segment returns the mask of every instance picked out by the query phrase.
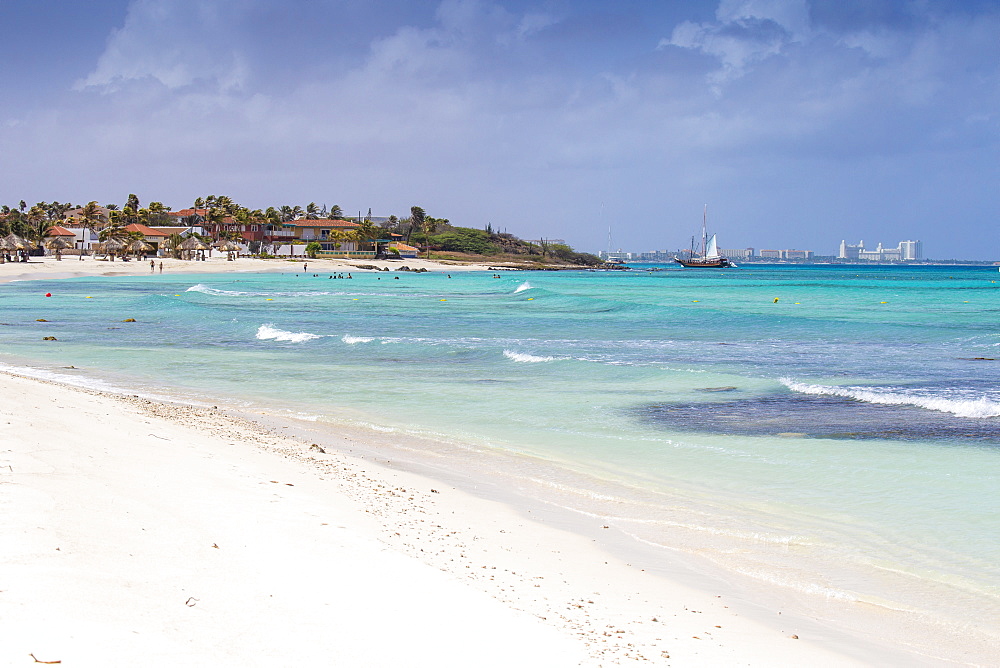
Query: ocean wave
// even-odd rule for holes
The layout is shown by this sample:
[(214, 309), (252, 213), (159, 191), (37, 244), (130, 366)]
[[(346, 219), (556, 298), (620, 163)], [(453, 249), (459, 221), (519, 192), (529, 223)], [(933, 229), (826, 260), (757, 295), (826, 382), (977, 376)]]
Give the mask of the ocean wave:
[(525, 363), (537, 363), (553, 361), (556, 358), (549, 356), (537, 356), (513, 351), (505, 349), (503, 355), (514, 362)]
[(255, 293), (246, 292), (222, 290), (210, 287), (203, 284), (197, 284), (186, 289), (185, 292), (197, 292), (205, 294), (216, 295), (239, 296), (249, 296)]
[(977, 418), (988, 418), (1000, 416), (1000, 403), (985, 398), (973, 399), (950, 399), (941, 397), (919, 396), (875, 388), (844, 386), (828, 386), (800, 383), (783, 377), (780, 382), (793, 391), (805, 394), (843, 397), (867, 403), (893, 405), (907, 405), (952, 414), (960, 417)]
[(327, 296), (342, 296), (348, 294), (344, 292), (315, 291), (305, 292), (286, 292), (264, 291), (246, 291), (226, 290), (210, 287), (203, 284), (197, 284), (186, 289), (185, 292), (196, 292), (209, 295), (226, 296), (248, 296), (253, 297), (257, 296), (274, 297), (304, 297)]
[(291, 332), (279, 329), (270, 324), (264, 324), (259, 327), (255, 337), (260, 340), (272, 340), (299, 343), (314, 339), (320, 338), (320, 335), (304, 332)]
[(533, 288), (533, 286), (528, 282), (526, 281), (520, 285), (514, 290), (514, 294), (516, 294)]
[(347, 344), (366, 343), (373, 341), (375, 339), (372, 337), (364, 337), (345, 335), (342, 337), (342, 341)]

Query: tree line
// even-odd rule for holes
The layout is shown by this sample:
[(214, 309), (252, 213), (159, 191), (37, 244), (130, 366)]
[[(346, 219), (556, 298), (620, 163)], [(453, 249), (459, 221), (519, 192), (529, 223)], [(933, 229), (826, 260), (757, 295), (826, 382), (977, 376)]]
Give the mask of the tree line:
[[(374, 223), (370, 207), (366, 215), (346, 216), (339, 204), (329, 207), (312, 202), (305, 205), (284, 205), (253, 209), (242, 205), (226, 195), (208, 195), (195, 198), (191, 205), (192, 212), (178, 221), (185, 226), (204, 226), (210, 233), (203, 242), (242, 241), (240, 230), (226, 230), (225, 225), (258, 226), (272, 242), (258, 242), (249, 250), (256, 254), (266, 254), (278, 245), (269, 233), (281, 228), (283, 223), (301, 220), (343, 220), (357, 224), (352, 230), (333, 230), (328, 240), (338, 249), (343, 243), (352, 242), (374, 249), (378, 239), (398, 238), (409, 244), (416, 244), (428, 255), (434, 251), (490, 256), (502, 254), (547, 257), (580, 264), (600, 264), (596, 256), (577, 252), (564, 244), (549, 244), (544, 241), (528, 242), (506, 232), (499, 232), (490, 224), (483, 229), (455, 226), (448, 219), (431, 216), (420, 206), (412, 206), (407, 217), (392, 216)], [(83, 205), (43, 201), (30, 206), (22, 199), (16, 206), (0, 205), (0, 237), (12, 233), (37, 245), (44, 243), (49, 232), (56, 225), (98, 231), (100, 241), (135, 244), (142, 239), (141, 233), (125, 231), (125, 227), (133, 223), (156, 227), (176, 225), (179, 218), (167, 215), (172, 209), (157, 200), (142, 206), (137, 195), (130, 194), (122, 205), (111, 203), (100, 206), (96, 200)], [(175, 235), (167, 241), (167, 247), (177, 253), (184, 238)]]

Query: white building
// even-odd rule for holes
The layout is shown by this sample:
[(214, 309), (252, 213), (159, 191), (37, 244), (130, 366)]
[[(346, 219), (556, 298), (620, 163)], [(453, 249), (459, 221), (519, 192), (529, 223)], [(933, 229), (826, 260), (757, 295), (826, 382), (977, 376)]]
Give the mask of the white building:
[(814, 254), (812, 250), (780, 249), (762, 249), (760, 252), (760, 257), (765, 258), (788, 260), (805, 260), (812, 259)]
[(917, 240), (900, 241), (899, 248), (902, 260), (920, 260), (924, 259), (923, 254), (923, 248), (922, 241)]
[(875, 250), (871, 250), (861, 249), (858, 255), (858, 259), (872, 261), (898, 261), (902, 258), (899, 247), (893, 248), (885, 248), (880, 242)]
[(842, 240), (837, 258), (840, 259), (859, 259), (859, 253), (864, 250), (864, 244), (863, 240), (856, 245), (852, 245), (846, 244), (846, 240)]
[(749, 260), (753, 258), (755, 253), (755, 248), (746, 248), (744, 249), (720, 249), (719, 252), (723, 257), (736, 260)]
[(845, 241), (841, 241), (838, 259), (861, 260), (883, 262), (923, 260), (923, 252), (922, 241), (907, 240), (899, 242), (898, 246), (894, 248), (883, 247), (880, 242), (874, 251), (866, 249), (862, 240), (856, 245), (848, 245)]

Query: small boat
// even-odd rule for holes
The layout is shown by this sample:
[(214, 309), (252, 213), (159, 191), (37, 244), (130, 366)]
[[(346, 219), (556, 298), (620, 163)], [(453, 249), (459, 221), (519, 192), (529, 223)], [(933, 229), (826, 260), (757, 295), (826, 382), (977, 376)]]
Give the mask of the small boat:
[(731, 260), (719, 254), (715, 233), (709, 238), (707, 234), (707, 204), (703, 214), (703, 224), (701, 254), (695, 255), (693, 238), (691, 252), (688, 258), (674, 257), (674, 261), (685, 267), (696, 268), (731, 268), (737, 266)]

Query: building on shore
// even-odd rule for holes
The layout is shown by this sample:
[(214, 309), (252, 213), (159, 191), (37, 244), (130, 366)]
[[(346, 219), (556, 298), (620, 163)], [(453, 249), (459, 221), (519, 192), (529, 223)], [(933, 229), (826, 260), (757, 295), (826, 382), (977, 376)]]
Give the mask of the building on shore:
[(741, 260), (745, 261), (754, 259), (755, 255), (755, 248), (748, 247), (743, 249), (720, 249), (719, 252), (721, 256), (734, 260)]
[(619, 249), (617, 252), (603, 251), (598, 251), (598, 257), (606, 262), (615, 263), (621, 263), (631, 261), (634, 259), (634, 254), (630, 252), (626, 252)]
[(899, 247), (901, 255), (901, 259), (905, 261), (920, 260), (924, 260), (922, 240), (906, 240), (899, 243)]
[(681, 250), (671, 251), (665, 250), (657, 250), (633, 254), (633, 260), (641, 262), (672, 262), (674, 257), (686, 257), (691, 252), (685, 249)]
[(863, 240), (856, 245), (848, 244), (842, 240), (837, 258), (843, 260), (856, 260), (882, 262), (915, 261), (924, 259), (922, 240), (908, 240), (902, 241), (894, 248), (884, 247), (880, 242), (875, 249), (871, 250), (865, 248)]
[(784, 249), (761, 249), (758, 255), (763, 259), (798, 260), (811, 260), (814, 256), (814, 252), (810, 250)]

